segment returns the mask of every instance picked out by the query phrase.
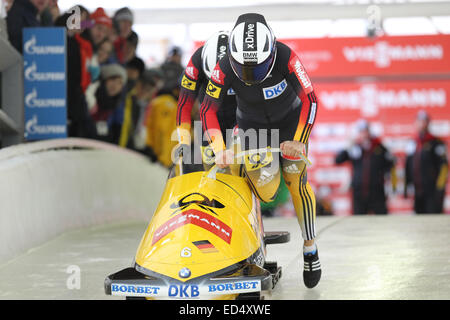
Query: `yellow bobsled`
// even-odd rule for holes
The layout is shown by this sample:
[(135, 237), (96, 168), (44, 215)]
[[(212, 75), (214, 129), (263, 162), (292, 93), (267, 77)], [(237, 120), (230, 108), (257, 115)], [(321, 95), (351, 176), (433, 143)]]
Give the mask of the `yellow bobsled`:
[(209, 172), (199, 171), (175, 175), (176, 170), (172, 169), (161, 200), (145, 233), (138, 248), (133, 266), (108, 276), (105, 281), (105, 294), (124, 296), (130, 298), (163, 299), (259, 299), (262, 291), (273, 289), (281, 274), (281, 268), (274, 262), (265, 262), (266, 244), (289, 242), (289, 232), (278, 232), (264, 233), (257, 201), (244, 178), (223, 173), (218, 173), (218, 167), (213, 167)]

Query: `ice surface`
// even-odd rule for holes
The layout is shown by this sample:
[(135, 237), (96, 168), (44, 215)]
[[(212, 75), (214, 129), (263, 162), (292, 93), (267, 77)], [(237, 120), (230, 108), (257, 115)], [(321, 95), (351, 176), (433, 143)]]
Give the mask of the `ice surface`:
[[(383, 216), (317, 217), (318, 236), (317, 241), (323, 272), (321, 281), (315, 289), (307, 289), (302, 283), (301, 256), (302, 241), (299, 228), (295, 218), (277, 218), (265, 219), (265, 231), (291, 231), (291, 243), (268, 245), (268, 260), (277, 260), (283, 269), (283, 275), (275, 290), (265, 299), (450, 299), (450, 215), (395, 216)], [(147, 222), (129, 222), (79, 230), (64, 234), (0, 266), (0, 299), (115, 299), (104, 294), (103, 283), (106, 275), (131, 265), (140, 240), (147, 226)], [(72, 266), (80, 269), (80, 289), (68, 289), (67, 284)]]

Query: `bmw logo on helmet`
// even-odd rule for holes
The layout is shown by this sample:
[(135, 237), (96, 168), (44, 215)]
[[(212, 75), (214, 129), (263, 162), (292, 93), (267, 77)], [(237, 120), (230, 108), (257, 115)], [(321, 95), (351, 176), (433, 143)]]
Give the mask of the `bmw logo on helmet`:
[(186, 268), (182, 268), (179, 272), (179, 276), (182, 278), (187, 278), (191, 276), (191, 272), (190, 269), (189, 269), (185, 267)]

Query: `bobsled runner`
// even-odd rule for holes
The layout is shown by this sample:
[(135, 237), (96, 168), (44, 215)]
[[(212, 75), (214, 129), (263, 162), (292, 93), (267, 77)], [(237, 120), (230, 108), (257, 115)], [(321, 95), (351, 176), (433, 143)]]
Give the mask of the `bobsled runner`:
[(281, 269), (276, 262), (266, 262), (266, 245), (271, 244), (288, 242), (290, 237), (289, 232), (264, 232), (262, 221), (257, 200), (244, 178), (226, 173), (218, 173), (219, 169), (215, 166), (207, 172), (202, 170), (179, 174), (183, 170), (173, 168), (170, 173), (160, 202), (140, 243), (132, 266), (107, 276), (104, 284), (106, 294), (122, 296), (132, 299), (260, 299), (264, 297), (264, 291), (272, 290), (281, 276)]

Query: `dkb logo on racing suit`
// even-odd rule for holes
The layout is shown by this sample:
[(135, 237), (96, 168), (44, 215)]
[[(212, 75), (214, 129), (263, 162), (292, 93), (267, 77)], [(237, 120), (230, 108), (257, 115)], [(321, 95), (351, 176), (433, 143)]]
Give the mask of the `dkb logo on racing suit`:
[(265, 88), (263, 88), (264, 98), (266, 100), (275, 98), (282, 94), (285, 90), (287, 86), (287, 83), (285, 79), (284, 78), (281, 82), (271, 87)]

